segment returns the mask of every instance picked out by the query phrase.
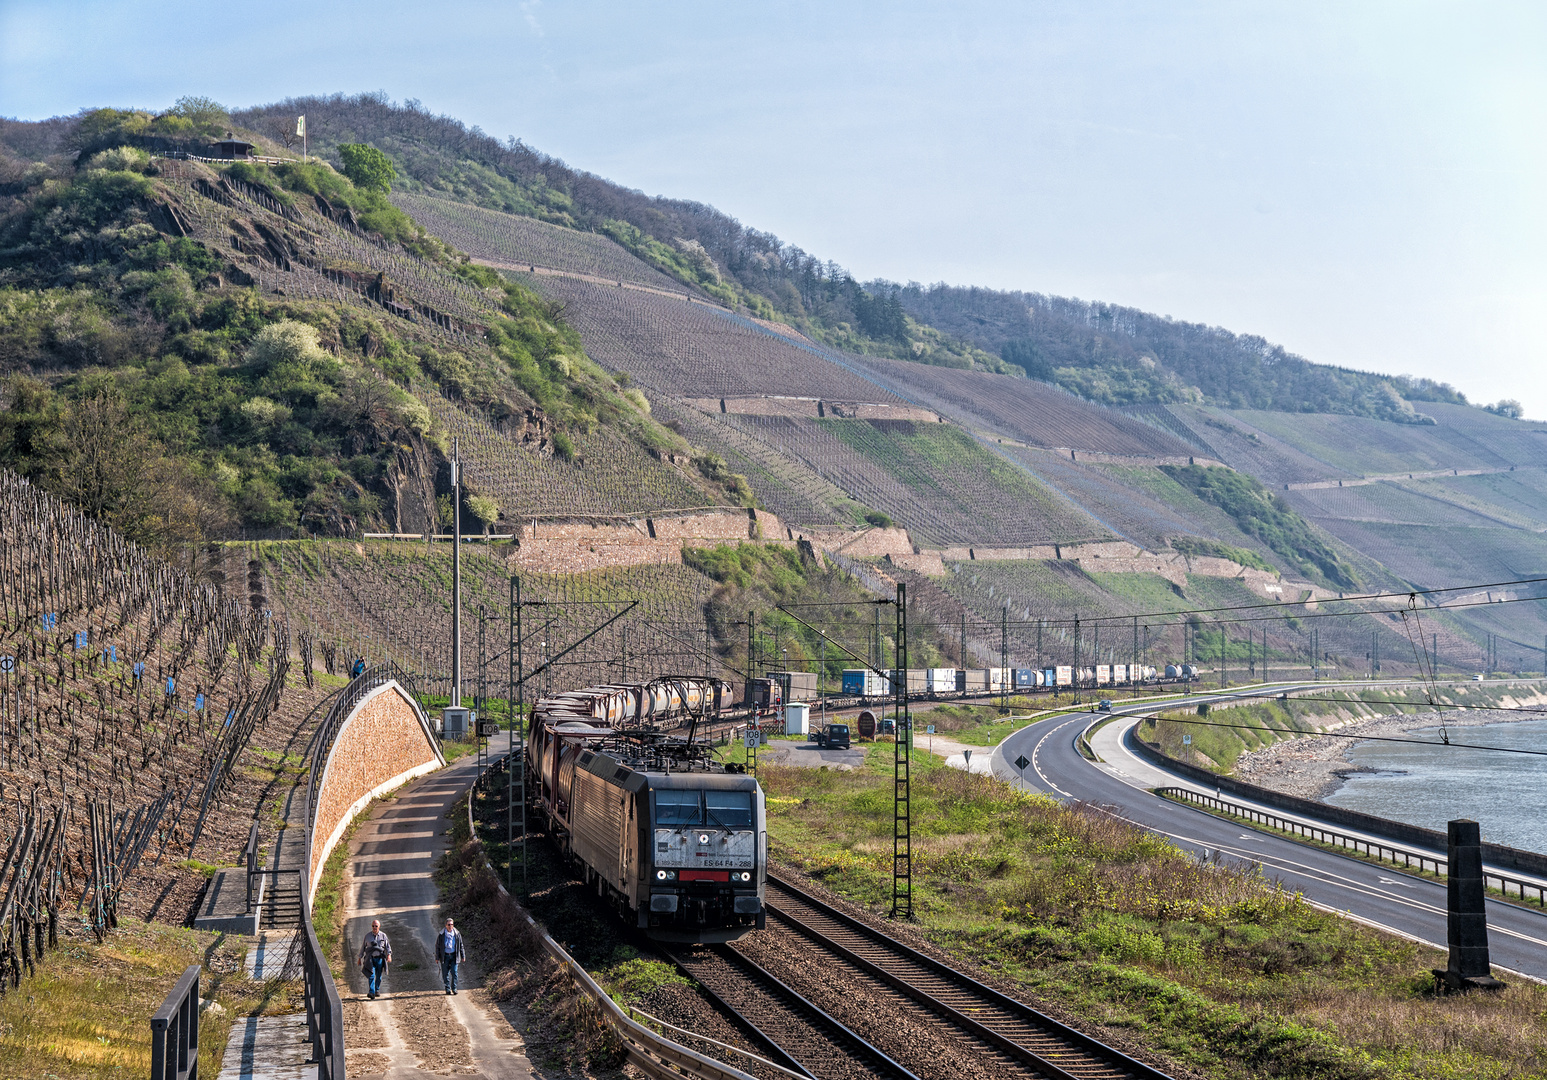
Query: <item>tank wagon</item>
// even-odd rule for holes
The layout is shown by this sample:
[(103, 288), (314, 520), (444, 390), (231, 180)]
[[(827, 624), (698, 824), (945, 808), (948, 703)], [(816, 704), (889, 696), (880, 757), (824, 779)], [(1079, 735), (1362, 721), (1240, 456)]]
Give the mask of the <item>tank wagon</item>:
[(729, 693), (717, 680), (671, 677), (636, 686), (597, 686), (540, 700), (533, 709), (528, 766), (534, 803), (548, 821), (550, 834), (597, 892), (653, 939), (681, 942), (726, 942), (765, 925), (766, 805), (760, 785), (739, 766), (715, 763), (707, 746), (661, 728), (662, 723), (709, 716)]

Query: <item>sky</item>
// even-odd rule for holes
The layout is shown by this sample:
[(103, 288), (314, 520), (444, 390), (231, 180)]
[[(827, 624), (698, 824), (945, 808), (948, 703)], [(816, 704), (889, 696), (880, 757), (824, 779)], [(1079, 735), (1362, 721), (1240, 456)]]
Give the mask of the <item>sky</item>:
[(1260, 335), (1314, 361), (1450, 381), (1475, 401), (1518, 399), (1532, 418), (1547, 418), (1547, 208), (1547, 4), (1474, 2), (988, 3), (673, 3), (340, 3), (269, 0), (264, 5), (0, 0), (0, 115), (34, 119), (105, 105), (161, 108), (190, 93), (239, 107), (302, 94), (383, 90), (649, 193), (699, 200), (849, 269), (856, 277), (1010, 288), (1108, 301)]

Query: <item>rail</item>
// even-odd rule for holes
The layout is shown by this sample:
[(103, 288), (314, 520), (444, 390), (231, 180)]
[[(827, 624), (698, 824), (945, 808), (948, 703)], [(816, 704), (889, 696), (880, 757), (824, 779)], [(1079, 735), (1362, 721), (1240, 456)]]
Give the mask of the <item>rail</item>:
[[(1154, 790), (1157, 795), (1183, 802), (1195, 804), (1216, 812), (1240, 818), (1316, 842), (1345, 848), (1411, 869), (1447, 876), (1448, 859), (1418, 852), (1362, 837), (1345, 834), (1317, 825), (1236, 803), (1187, 788), (1162, 787)], [(1534, 892), (1536, 905), (1547, 909), (1547, 884), (1527, 881), (1485, 870), (1483, 874), (1485, 887), (1497, 881), (1497, 890), (1507, 898), (1512, 895), (1524, 902), (1531, 900), (1529, 893)]]
[(197, 1080), (198, 1070), (200, 977), (201, 966), (196, 964), (187, 968), (150, 1021), (152, 1036), (151, 1052), (152, 1080)]
[[(538, 935), (545, 951), (572, 977), (582, 992), (600, 1008), (604, 1018), (623, 1044), (630, 1062), (656, 1080), (680, 1080), (684, 1076), (700, 1080), (756, 1080), (752, 1075), (694, 1051), (655, 1032), (634, 1019), (592, 978), (578, 962), (543, 929), (529, 913), (521, 909), (523, 916)], [(749, 1053), (763, 1069), (773, 1069), (778, 1075), (798, 1080), (808, 1079)], [(471, 836), (477, 836), (472, 799), (467, 799), (467, 821)], [(509, 899), (510, 895), (503, 884), (496, 883), (499, 893)], [(493, 867), (485, 857), (485, 865), (492, 875)], [(481, 772), (473, 786), (478, 786), (483, 777)]]

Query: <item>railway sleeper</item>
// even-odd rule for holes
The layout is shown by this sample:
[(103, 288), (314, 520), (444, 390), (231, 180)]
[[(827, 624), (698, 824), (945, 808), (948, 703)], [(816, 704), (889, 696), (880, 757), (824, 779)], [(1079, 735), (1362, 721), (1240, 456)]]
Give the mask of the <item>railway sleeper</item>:
[(912, 950), (770, 875), (770, 889), (787, 893), (823, 917), (827, 917), (886, 948), (901, 949), (907, 957), (957, 987), (965, 989), (987, 1005), (1009, 1015), (1014, 1022), (1028, 1026), (1046, 1038), (1070, 1043), (1069, 1055), (1086, 1055), (1087, 1062), (1064, 1061), (1062, 1065), (980, 1022), (891, 971), (862, 956), (787, 912), (770, 895), (767, 910), (822, 948), (827, 949), (933, 1011), (948, 1018), (989, 1043), (1028, 1062), (1058, 1080), (1091, 1080), (1095, 1077), (1125, 1076), (1140, 1080), (1170, 1080), (1165, 1074), (1128, 1056), (1083, 1033), (1062, 1024), (960, 972)]

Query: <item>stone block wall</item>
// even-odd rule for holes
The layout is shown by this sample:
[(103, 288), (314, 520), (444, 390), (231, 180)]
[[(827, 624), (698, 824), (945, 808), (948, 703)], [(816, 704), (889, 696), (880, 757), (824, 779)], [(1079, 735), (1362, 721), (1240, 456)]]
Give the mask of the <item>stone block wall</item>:
[(316, 890), (320, 870), (354, 816), (374, 798), (445, 764), (437, 739), (425, 716), (396, 682), (389, 682), (367, 695), (341, 724), (319, 782), (313, 826), (311, 862), (308, 868), (309, 905)]

